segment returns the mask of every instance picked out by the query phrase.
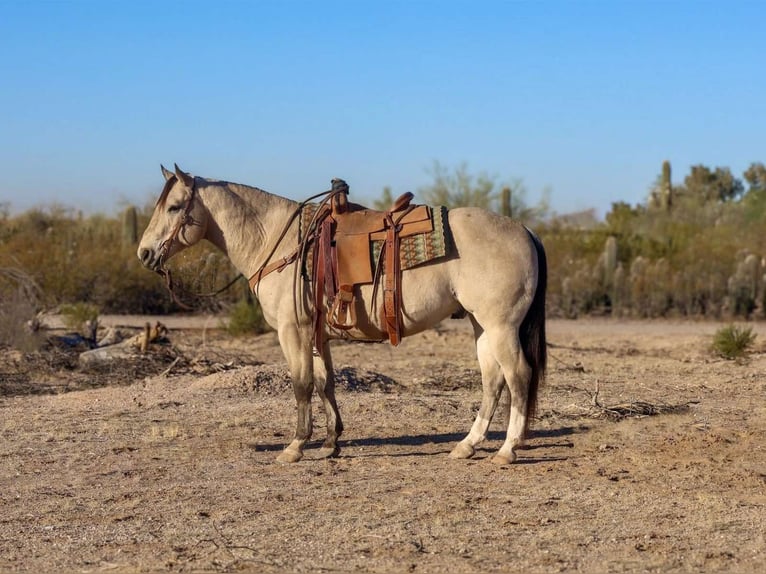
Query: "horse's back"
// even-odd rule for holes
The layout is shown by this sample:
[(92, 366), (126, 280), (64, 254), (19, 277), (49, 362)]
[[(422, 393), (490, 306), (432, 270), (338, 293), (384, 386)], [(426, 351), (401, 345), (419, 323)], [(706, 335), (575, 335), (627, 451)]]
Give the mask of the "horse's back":
[[(457, 254), (463, 266), (494, 267), (501, 263), (513, 264), (520, 271), (529, 271), (529, 269), (519, 269), (520, 266), (536, 266), (537, 255), (535, 245), (529, 230), (520, 222), (504, 216), (478, 208), (457, 208), (449, 211), (449, 224)], [(500, 271), (508, 272), (507, 268)]]
[[(466, 311), (478, 317), (496, 316), (508, 325), (522, 320), (534, 295), (537, 282), (537, 257), (534, 244), (528, 230), (521, 224), (508, 218), (478, 208), (455, 208), (448, 212), (450, 246), (446, 257), (403, 271), (402, 278), (402, 318), (404, 335), (408, 336), (432, 327), (441, 320)], [(355, 339), (385, 339), (385, 328), (379, 308), (385, 286), (381, 277), (377, 290), (370, 284), (360, 286), (357, 301), (357, 323), (355, 328), (345, 334)]]

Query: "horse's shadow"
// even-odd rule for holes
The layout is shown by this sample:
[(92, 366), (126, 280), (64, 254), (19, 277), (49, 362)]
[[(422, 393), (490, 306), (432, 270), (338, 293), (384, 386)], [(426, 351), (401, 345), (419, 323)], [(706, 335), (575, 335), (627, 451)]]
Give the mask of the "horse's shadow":
[[(466, 435), (463, 433), (438, 433), (434, 434), (407, 435), (388, 437), (373, 437), (342, 440), (338, 441), (342, 458), (363, 458), (383, 456), (388, 457), (419, 456), (429, 456), (446, 454), (450, 452), (452, 446), (461, 440)], [(527, 443), (518, 450), (535, 452), (539, 449), (564, 448), (572, 448), (574, 444), (564, 438), (586, 430), (583, 426), (569, 426), (549, 429), (540, 429), (531, 431)], [(431, 444), (450, 444), (450, 449), (424, 452), (420, 451), (411, 451), (394, 453), (386, 452), (357, 452), (353, 449), (392, 447), (418, 447)], [(527, 456), (521, 455), (515, 464), (529, 464), (567, 460), (567, 456)], [(256, 451), (275, 452), (283, 450), (284, 444), (271, 443), (273, 444), (259, 444), (252, 446)], [(505, 432), (493, 431), (487, 435), (486, 442), (498, 442), (504, 440)], [(307, 454), (311, 453), (308, 449), (319, 447), (322, 441), (312, 441), (307, 447)], [(478, 449), (479, 453), (484, 452), (489, 455), (495, 449), (485, 446)]]

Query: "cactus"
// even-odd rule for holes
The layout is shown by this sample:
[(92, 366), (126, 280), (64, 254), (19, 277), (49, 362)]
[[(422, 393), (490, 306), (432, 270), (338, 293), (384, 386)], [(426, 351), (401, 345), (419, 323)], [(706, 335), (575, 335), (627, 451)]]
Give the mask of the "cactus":
[(624, 304), (625, 306), (626, 294), (626, 285), (627, 279), (625, 270), (622, 263), (618, 263), (613, 275), (613, 286), (611, 299), (612, 305), (612, 316), (618, 316), (622, 315)]
[(728, 300), (729, 311), (736, 315), (747, 317), (758, 307), (763, 273), (761, 259), (753, 254), (748, 254), (738, 263), (734, 274), (729, 277), (727, 282)]
[(647, 316), (647, 305), (646, 296), (648, 289), (647, 270), (649, 266), (649, 261), (644, 257), (639, 255), (633, 261), (630, 268), (629, 278), (630, 290), (630, 300), (633, 313), (643, 317)]
[(671, 180), (671, 166), (669, 161), (665, 160), (662, 165), (661, 185), (660, 192), (660, 204), (663, 210), (668, 211), (672, 210), (673, 200), (673, 190)]
[(614, 273), (617, 267), (617, 241), (615, 236), (609, 236), (605, 243), (603, 255), (605, 288), (613, 287), (614, 282)]
[(617, 268), (617, 242), (615, 236), (609, 236), (605, 243), (603, 252), (599, 256), (598, 260), (593, 270), (592, 277), (592, 283), (598, 294), (593, 293), (602, 303), (610, 307), (614, 300), (614, 275)]
[(501, 214), (507, 217), (512, 217), (511, 188), (506, 186), (502, 189), (501, 196)]
[(672, 291), (672, 276), (669, 261), (664, 258), (659, 258), (649, 267), (650, 288), (648, 292), (648, 306), (649, 316), (654, 317), (666, 316), (671, 307), (672, 299), (671, 295)]
[(122, 241), (124, 246), (130, 246), (134, 245), (138, 242), (137, 219), (137, 212), (135, 206), (130, 206), (123, 212), (122, 233)]

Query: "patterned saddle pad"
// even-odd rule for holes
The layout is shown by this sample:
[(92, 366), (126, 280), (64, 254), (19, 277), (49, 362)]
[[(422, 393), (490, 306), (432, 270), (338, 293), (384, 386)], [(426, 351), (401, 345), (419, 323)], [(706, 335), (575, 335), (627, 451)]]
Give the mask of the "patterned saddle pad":
[[(426, 206), (417, 206), (421, 213), (428, 215), (413, 215), (418, 219), (430, 219), (430, 230), (425, 230), (424, 221), (417, 224), (418, 230), (412, 233), (403, 234), (400, 240), (400, 248), (399, 257), (402, 270), (406, 270), (448, 255), (451, 238), (447, 217), (448, 209), (443, 206), (432, 207)], [(336, 232), (339, 266), (356, 268), (349, 274), (354, 276), (346, 282), (351, 284), (368, 283), (372, 282), (384, 242), (384, 227), (379, 230), (372, 228), (350, 234), (343, 233), (344, 224), (340, 222), (340, 231)], [(313, 219), (320, 204), (313, 203), (305, 205), (301, 213), (301, 240), (310, 235)], [(306, 278), (311, 277), (313, 261), (311, 257), (305, 257), (303, 271)], [(354, 261), (344, 261), (350, 254), (344, 256), (344, 245), (350, 251), (353, 242)], [(361, 251), (365, 252), (364, 262), (359, 254)]]

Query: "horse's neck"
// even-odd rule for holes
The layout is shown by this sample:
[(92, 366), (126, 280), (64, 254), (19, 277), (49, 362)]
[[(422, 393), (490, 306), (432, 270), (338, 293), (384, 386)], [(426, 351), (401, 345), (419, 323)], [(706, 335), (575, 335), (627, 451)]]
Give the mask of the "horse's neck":
[[(222, 182), (209, 182), (200, 188), (200, 195), (210, 215), (206, 238), (226, 254), (238, 270), (248, 277), (255, 273), (270, 254), (285, 226), (298, 205), (297, 203), (253, 187)], [(286, 255), (297, 243), (297, 228), (294, 224), (292, 230), (283, 238), (273, 255), (277, 257)]]

